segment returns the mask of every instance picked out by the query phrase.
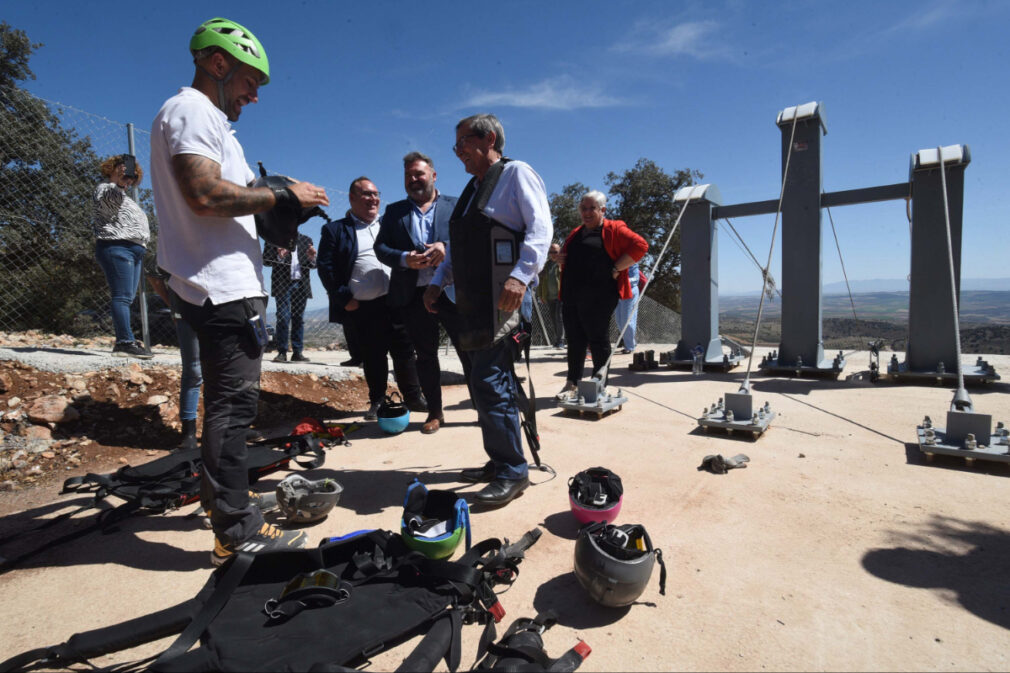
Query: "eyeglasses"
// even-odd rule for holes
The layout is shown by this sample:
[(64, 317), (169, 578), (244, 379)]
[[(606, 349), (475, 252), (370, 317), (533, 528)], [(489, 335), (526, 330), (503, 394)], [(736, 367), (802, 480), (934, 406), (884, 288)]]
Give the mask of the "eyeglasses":
[(465, 140), (472, 137), (483, 137), (477, 133), (469, 133), (461, 136), (457, 141), (452, 147), (452, 151), (457, 154), (461, 148), (462, 149)]
[(379, 199), (382, 194), (378, 191), (361, 191), (359, 190), (355, 192), (361, 197), (366, 198), (372, 198)]

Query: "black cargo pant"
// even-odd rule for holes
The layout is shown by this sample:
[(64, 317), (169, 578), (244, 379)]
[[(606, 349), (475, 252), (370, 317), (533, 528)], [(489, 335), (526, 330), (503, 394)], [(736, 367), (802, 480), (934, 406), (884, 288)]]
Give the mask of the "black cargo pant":
[(258, 297), (214, 305), (208, 300), (201, 307), (181, 301), (183, 317), (197, 333), (204, 382), (203, 391), (205, 411), (201, 444), (202, 467), (201, 500), (204, 508), (210, 510), (212, 527), (218, 540), (225, 544), (240, 543), (255, 534), (263, 524), (262, 513), (249, 502), (246, 431), (256, 418), (263, 348), (259, 344), (249, 321), (251, 315), (265, 316), (266, 298)]

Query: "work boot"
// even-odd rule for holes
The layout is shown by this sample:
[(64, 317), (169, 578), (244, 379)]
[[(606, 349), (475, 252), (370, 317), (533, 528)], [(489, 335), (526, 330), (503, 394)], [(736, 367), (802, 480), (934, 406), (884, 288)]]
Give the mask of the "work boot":
[(286, 351), (278, 351), (277, 355), (273, 359), (274, 362), (287, 362)]
[(196, 449), (198, 445), (196, 434), (197, 430), (197, 423), (196, 419), (182, 419), (182, 441), (178, 449), (182, 451)]
[(307, 357), (300, 351), (294, 351), (291, 357), (291, 362), (307, 362), (311, 360)]
[(256, 534), (243, 542), (231, 544), (224, 544), (215, 535), (215, 544), (211, 556), (212, 565), (221, 566), (238, 552), (256, 553), (272, 551), (300, 549), (304, 547), (307, 539), (307, 533), (299, 530), (285, 531), (265, 522)]

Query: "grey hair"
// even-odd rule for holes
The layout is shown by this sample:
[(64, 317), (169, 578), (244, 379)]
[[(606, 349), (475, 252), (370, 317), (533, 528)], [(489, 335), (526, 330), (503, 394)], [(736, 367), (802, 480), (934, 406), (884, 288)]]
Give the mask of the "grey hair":
[(433, 163), (430, 157), (419, 151), (412, 151), (403, 157), (404, 168), (408, 167), (413, 163), (419, 161), (426, 163), (433, 169), (434, 169)]
[(486, 137), (488, 133), (493, 132), (496, 136), (493, 148), (499, 153), (503, 153), (505, 142), (505, 134), (501, 123), (494, 114), (486, 113), (469, 116), (459, 121), (455, 127), (457, 131), (463, 126), (467, 126), (471, 132), (482, 138)]
[(607, 200), (605, 195), (601, 192), (597, 190), (590, 190), (583, 195), (579, 202), (588, 198), (593, 200), (601, 209), (605, 209)]

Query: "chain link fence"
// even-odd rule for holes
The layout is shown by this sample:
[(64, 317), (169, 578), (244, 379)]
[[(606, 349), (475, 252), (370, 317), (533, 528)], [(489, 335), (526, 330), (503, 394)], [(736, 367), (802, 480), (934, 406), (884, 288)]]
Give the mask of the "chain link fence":
[[(150, 138), (147, 121), (138, 127), (36, 97), (19, 88), (0, 87), (0, 284), (0, 331), (35, 330), (84, 338), (108, 337), (110, 348), (114, 338), (107, 281), (96, 260), (92, 222), (94, 191), (102, 179), (98, 165), (109, 156), (132, 152), (146, 177), (132, 196), (149, 216), (151, 237), (144, 269), (150, 274), (155, 268), (158, 228), (149, 184)], [(134, 333), (152, 344), (176, 345), (175, 329), (168, 308), (142, 278), (132, 310)], [(639, 343), (675, 343), (680, 333), (679, 315), (645, 296), (639, 306), (638, 337)], [(305, 347), (347, 347), (340, 325), (329, 323), (327, 308), (310, 308), (303, 313)], [(553, 345), (558, 338), (546, 305), (539, 301), (534, 316), (534, 345)], [(293, 285), (290, 294), (293, 312), (305, 305), (312, 288), (309, 282)], [(268, 292), (275, 273), (291, 277), (291, 255), (265, 269)], [(276, 324), (276, 300), (271, 298), (267, 319)], [(617, 340), (617, 325), (612, 326), (612, 340)], [(272, 323), (274, 335), (281, 330)], [(299, 258), (300, 265), (312, 266)]]

